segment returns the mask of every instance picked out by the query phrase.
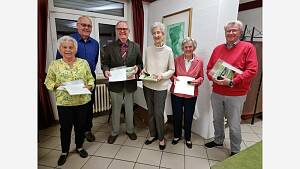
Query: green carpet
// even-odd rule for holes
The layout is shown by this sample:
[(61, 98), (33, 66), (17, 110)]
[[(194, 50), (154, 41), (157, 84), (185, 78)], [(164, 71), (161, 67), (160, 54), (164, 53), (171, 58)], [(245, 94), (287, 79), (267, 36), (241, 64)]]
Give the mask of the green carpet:
[(217, 165), (212, 166), (212, 169), (262, 169), (262, 142), (259, 142), (254, 145), (246, 149), (235, 155), (228, 158), (223, 161), (216, 164)]

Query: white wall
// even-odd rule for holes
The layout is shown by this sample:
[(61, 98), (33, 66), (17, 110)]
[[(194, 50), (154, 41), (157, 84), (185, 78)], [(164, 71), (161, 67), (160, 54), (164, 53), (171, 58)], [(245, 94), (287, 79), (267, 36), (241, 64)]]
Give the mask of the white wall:
[[(223, 31), (224, 24), (230, 20), (236, 20), (237, 18), (239, 1), (237, 0), (191, 0), (160, 0), (149, 4), (148, 15), (148, 29), (152, 23), (158, 21), (162, 21), (162, 16), (189, 8), (192, 8), (192, 26), (191, 37), (195, 39), (198, 43), (198, 46), (195, 52), (203, 58), (204, 64), (204, 72), (206, 72), (206, 66), (209, 59), (212, 51), (215, 46), (220, 43), (223, 43), (225, 39), (224, 36), (224, 29)], [(205, 74), (205, 79), (204, 83), (200, 86), (200, 95), (197, 100), (197, 104), (200, 114), (200, 118), (193, 122), (193, 126), (192, 131), (200, 135), (205, 138), (209, 138), (213, 137), (212, 110), (211, 111), (210, 100), (211, 88), (206, 76)], [(153, 41), (152, 36), (149, 31), (144, 35), (148, 35), (148, 45), (152, 45)]]
[[(253, 26), (260, 31), (262, 31), (262, 7), (259, 8), (251, 9), (250, 10), (240, 11), (238, 14), (238, 19), (243, 22), (244, 26), (247, 25), (247, 29), (251, 30), (250, 31), (250, 36), (252, 31)], [(257, 41), (262, 41), (262, 38), (255, 38), (252, 40)], [(254, 35), (259, 35), (259, 32), (255, 31)], [(261, 34), (260, 36), (262, 36)], [(248, 38), (247, 39), (248, 41)]]

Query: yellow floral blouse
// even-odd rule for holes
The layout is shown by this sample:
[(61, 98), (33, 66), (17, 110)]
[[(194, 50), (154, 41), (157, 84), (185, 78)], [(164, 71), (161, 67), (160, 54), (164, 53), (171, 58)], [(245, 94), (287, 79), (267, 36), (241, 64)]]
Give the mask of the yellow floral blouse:
[(82, 80), (85, 84), (86, 85), (92, 85), (94, 89), (94, 79), (91, 73), (90, 68), (87, 61), (83, 59), (77, 58), (73, 65), (71, 66), (66, 63), (61, 59), (56, 60), (52, 61), (48, 69), (48, 72), (44, 83), (46, 86), (48, 90), (53, 91), (53, 89), (55, 93), (56, 101), (56, 105), (59, 106), (73, 106), (82, 105), (88, 103), (91, 99), (91, 95), (89, 94), (75, 95), (69, 95), (67, 91), (64, 90), (54, 90), (54, 84), (62, 84), (62, 83), (71, 81), (76, 80)]

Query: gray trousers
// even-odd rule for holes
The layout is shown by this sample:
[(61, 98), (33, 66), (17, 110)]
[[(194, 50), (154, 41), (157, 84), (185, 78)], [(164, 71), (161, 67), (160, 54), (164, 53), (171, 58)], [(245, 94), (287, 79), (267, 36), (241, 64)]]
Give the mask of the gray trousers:
[(110, 93), (112, 104), (112, 136), (115, 136), (119, 134), (120, 126), (120, 115), (123, 101), (124, 101), (125, 109), (125, 117), (126, 127), (127, 133), (132, 133), (134, 132), (133, 115), (134, 117), (133, 106), (133, 92), (130, 93), (125, 90), (127, 89), (123, 89), (123, 91), (119, 93), (114, 92), (110, 91)]
[(164, 139), (164, 112), (165, 102), (167, 94), (167, 90), (165, 90), (159, 91), (150, 89), (144, 86), (143, 85), (144, 96), (147, 104), (149, 121), (149, 126), (150, 136), (153, 137), (157, 137), (160, 141)]
[(228, 121), (230, 137), (230, 142), (231, 152), (235, 152), (236, 153), (240, 151), (240, 145), (242, 140), (241, 133), (241, 129), (240, 125), (242, 109), (243, 109), (243, 105), (246, 99), (246, 95), (242, 96), (228, 96), (220, 95), (216, 93), (212, 92), (211, 98), (211, 102), (213, 111), (213, 122), (215, 131), (214, 134), (215, 135), (214, 139), (215, 143), (219, 144), (223, 144), (223, 142), (225, 137), (224, 128), (224, 117), (226, 116)]

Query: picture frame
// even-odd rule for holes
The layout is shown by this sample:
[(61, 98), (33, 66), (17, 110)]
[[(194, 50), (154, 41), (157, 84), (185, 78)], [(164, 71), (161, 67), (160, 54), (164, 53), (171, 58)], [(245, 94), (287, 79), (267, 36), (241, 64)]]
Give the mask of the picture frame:
[(183, 39), (189, 36), (190, 38), (191, 34), (192, 16), (192, 8), (189, 8), (163, 16), (162, 21), (162, 22), (165, 26), (165, 39), (166, 45), (172, 48), (173, 53), (175, 58), (183, 53), (182, 49), (181, 48), (181, 44)]

